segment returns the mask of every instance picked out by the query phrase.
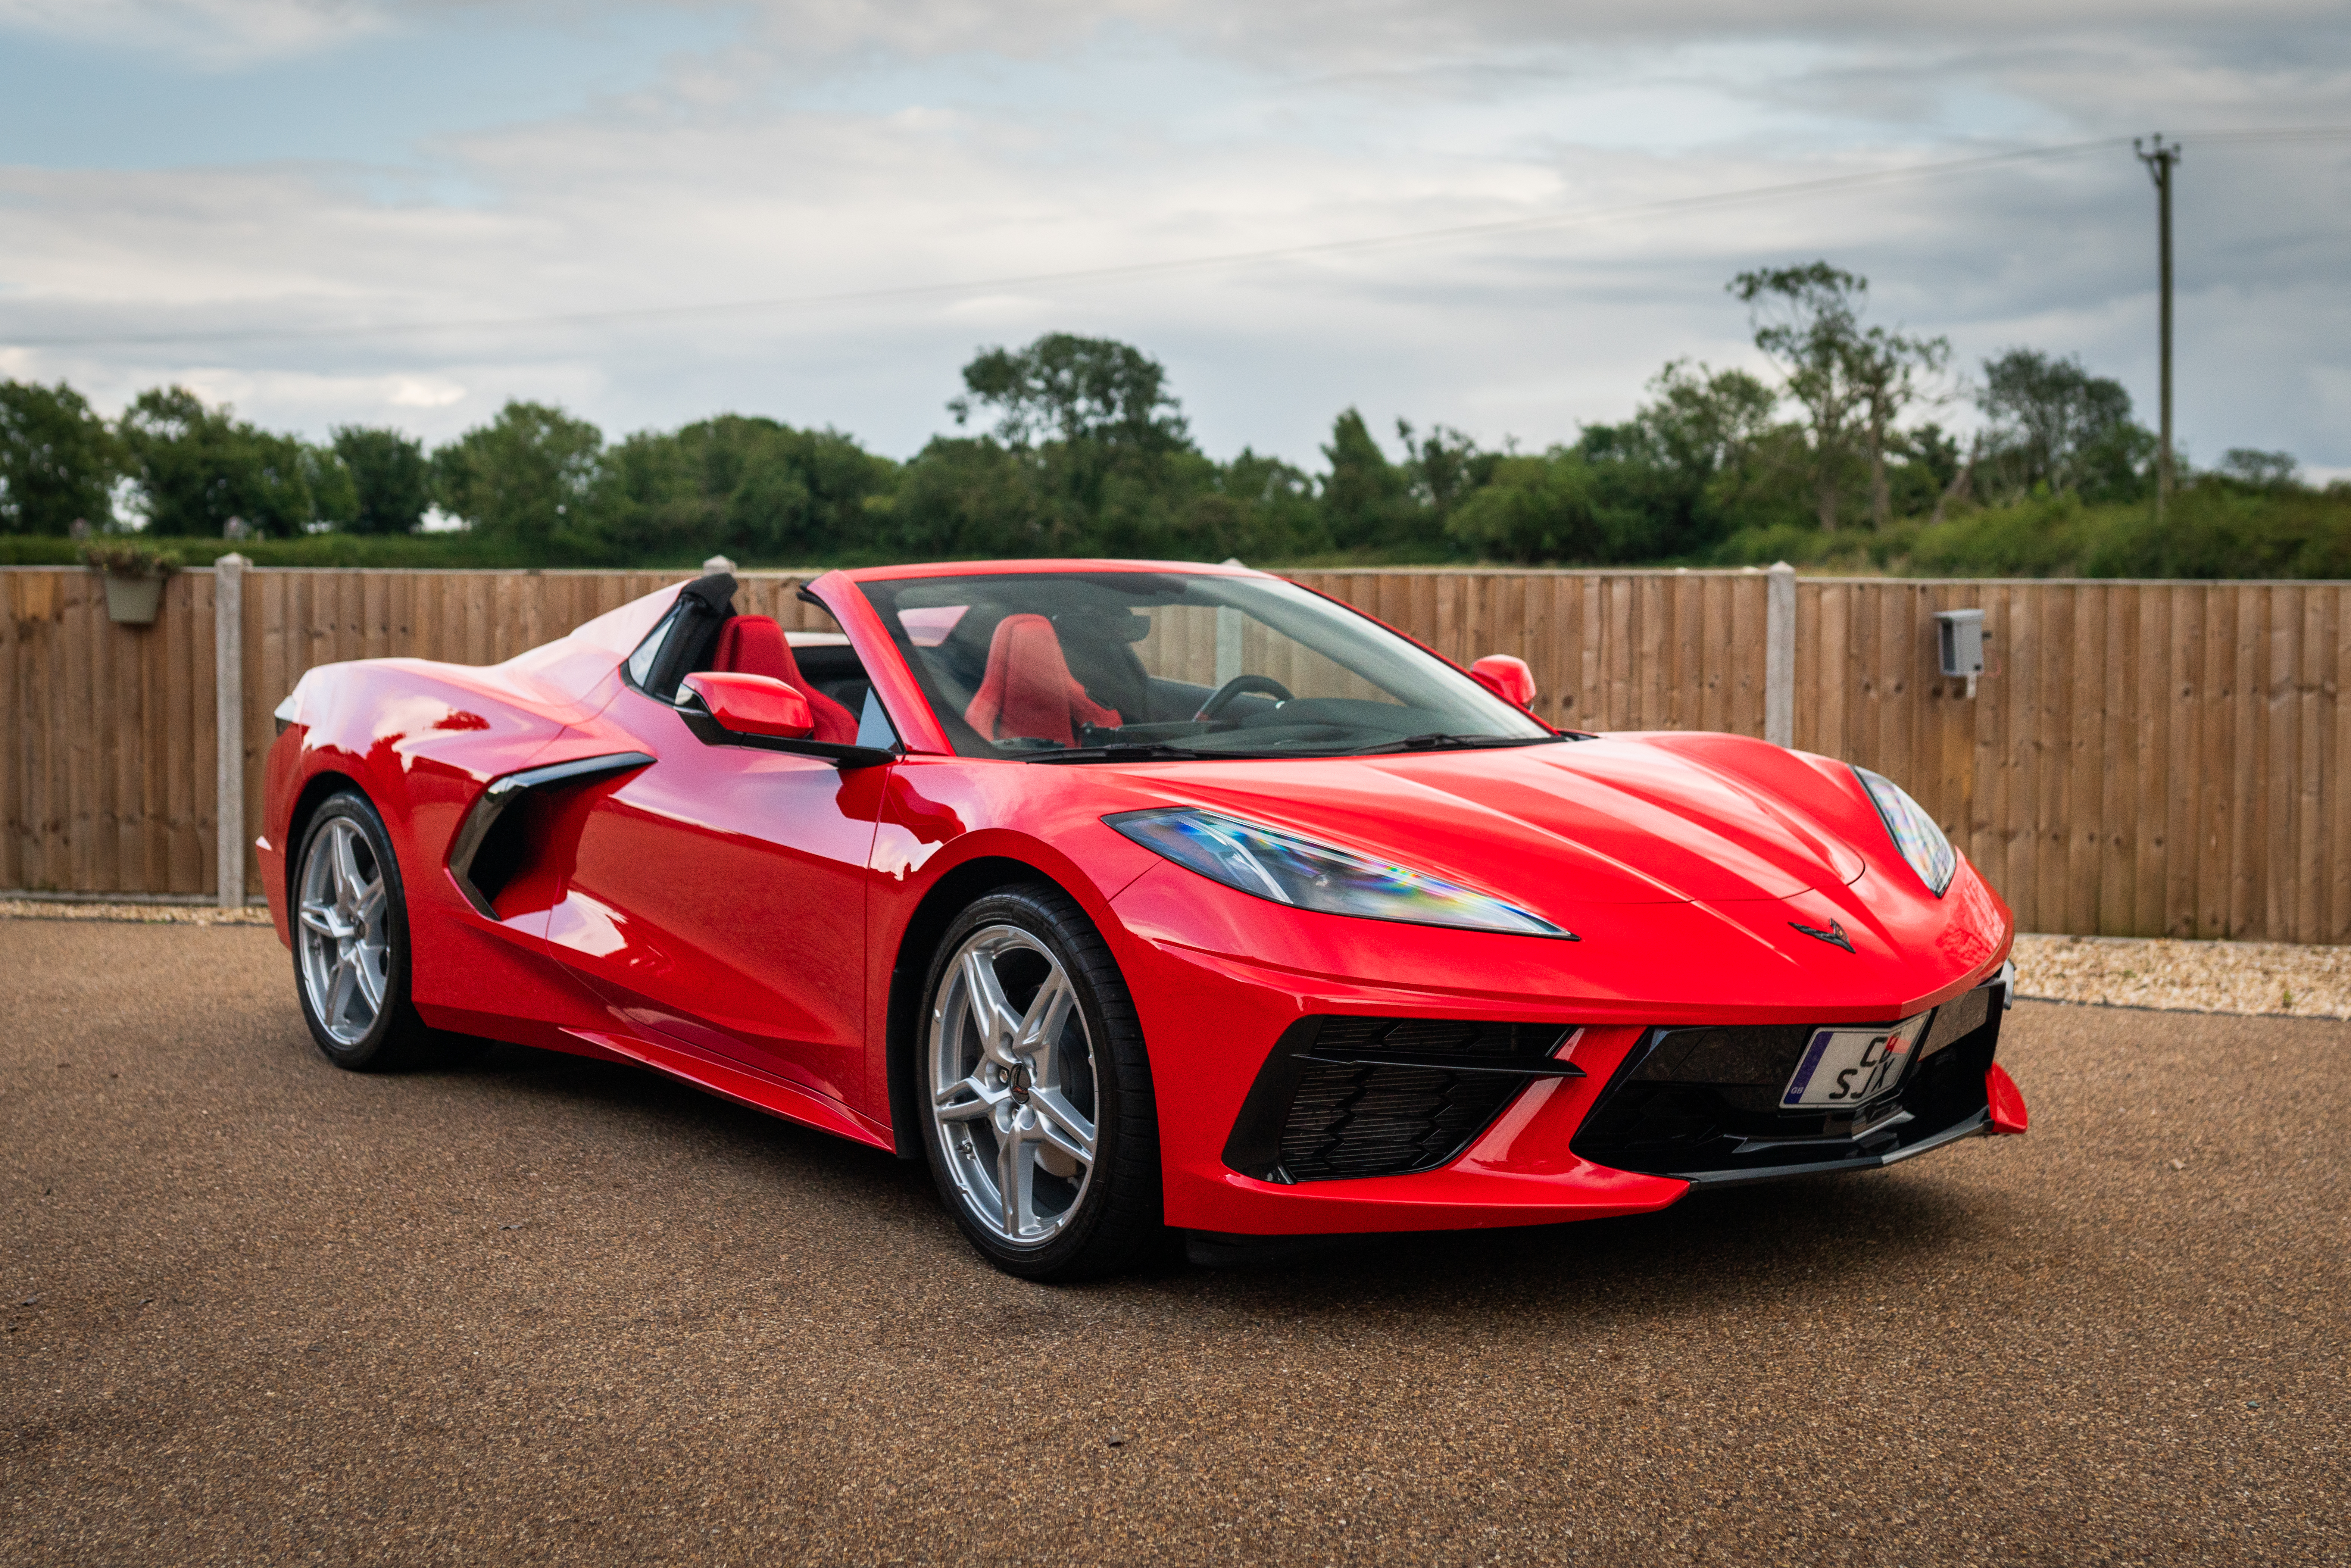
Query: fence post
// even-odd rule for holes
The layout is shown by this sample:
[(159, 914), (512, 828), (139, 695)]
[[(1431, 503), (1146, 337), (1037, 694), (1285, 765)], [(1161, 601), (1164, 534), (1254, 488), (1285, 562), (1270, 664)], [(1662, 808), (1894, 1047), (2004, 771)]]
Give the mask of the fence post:
[(1795, 570), (1782, 560), (1767, 570), (1767, 601), (1764, 737), (1771, 744), (1792, 748), (1794, 738)]
[(222, 907), (242, 907), (245, 900), (244, 718), (242, 683), (242, 572), (250, 562), (232, 551), (216, 559), (214, 600), (216, 724), (216, 901)]

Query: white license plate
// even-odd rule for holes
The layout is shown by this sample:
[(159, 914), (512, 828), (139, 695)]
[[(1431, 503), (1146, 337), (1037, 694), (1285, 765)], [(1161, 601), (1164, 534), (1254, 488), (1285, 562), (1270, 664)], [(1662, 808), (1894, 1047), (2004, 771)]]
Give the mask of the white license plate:
[(1909, 1061), (1929, 1015), (1922, 1015), (1892, 1026), (1871, 1029), (1823, 1029), (1815, 1030), (1781, 1100), (1784, 1109), (1859, 1105), (1896, 1084)]

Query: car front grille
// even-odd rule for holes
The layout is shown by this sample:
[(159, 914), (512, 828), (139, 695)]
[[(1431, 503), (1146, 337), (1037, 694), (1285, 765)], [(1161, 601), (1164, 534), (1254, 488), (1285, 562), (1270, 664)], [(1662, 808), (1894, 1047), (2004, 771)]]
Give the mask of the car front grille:
[(1876, 1159), (1949, 1131), (1986, 1110), (1985, 1073), (1992, 1063), (2001, 1016), (1994, 986), (1987, 984), (1942, 1005), (1921, 1038), (1917, 1060), (1896, 1087), (1866, 1104), (1843, 1111), (1783, 1109), (1778, 1103), (1814, 1030), (1811, 1025), (1654, 1030), (1629, 1053), (1579, 1128), (1570, 1146), (1580, 1157), (1614, 1168), (1701, 1179), (1727, 1179), (1783, 1168)]
[(1436, 1168), (1457, 1156), (1527, 1085), (1541, 1077), (1581, 1074), (1550, 1055), (1566, 1031), (1561, 1027), (1472, 1020), (1326, 1017), (1307, 1019), (1284, 1032), (1253, 1087), (1225, 1152), (1228, 1166), (1260, 1179), (1296, 1182), (1406, 1174)]

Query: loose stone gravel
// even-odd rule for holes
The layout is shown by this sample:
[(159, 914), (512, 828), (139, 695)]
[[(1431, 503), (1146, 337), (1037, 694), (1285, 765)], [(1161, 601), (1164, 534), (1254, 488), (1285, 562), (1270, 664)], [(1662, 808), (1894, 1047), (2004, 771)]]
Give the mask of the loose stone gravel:
[(925, 1170), (616, 1064), (498, 1046), (465, 1066), (392, 1075), (340, 1071), (310, 1041), (273, 930), (0, 920), (0, 1562), (5, 1568), (648, 1564), (1368, 1568), (2050, 1568), (2351, 1566), (2351, 1023), (2019, 1003), (2003, 1023), (1999, 1055), (2032, 1106), (2028, 1136), (1973, 1140), (1870, 1174), (1694, 1196), (1663, 1213), (1559, 1227), (1378, 1239), (1221, 1270), (1165, 1263), (1083, 1287), (1039, 1287), (994, 1272), (964, 1242)]
[(0, 900), (0, 918), (201, 925), (270, 925), (272, 917), (266, 907), (226, 908), (214, 905), (88, 902), (37, 899)]
[(2351, 949), (2333, 946), (2186, 940), (2020, 936), (2013, 946), (2020, 995), (2061, 1001), (2173, 1010), (2351, 1019)]

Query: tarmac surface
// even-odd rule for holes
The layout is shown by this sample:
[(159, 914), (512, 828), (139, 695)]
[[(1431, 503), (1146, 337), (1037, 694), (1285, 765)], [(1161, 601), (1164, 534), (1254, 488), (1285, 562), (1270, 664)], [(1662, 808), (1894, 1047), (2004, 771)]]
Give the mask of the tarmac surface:
[(2306, 1563), (2351, 1561), (2350, 1024), (2020, 1004), (2001, 1051), (2034, 1113), (2028, 1137), (1970, 1142), (1886, 1172), (1724, 1196), (1636, 1220), (1367, 1243), (1336, 1254), (1053, 1290), (996, 1275), (960, 1240), (921, 1171), (625, 1069), (502, 1047), (464, 1071), (377, 1078), (340, 1072), (308, 1040), (284, 952), (266, 929), (0, 923), (0, 1563)]

